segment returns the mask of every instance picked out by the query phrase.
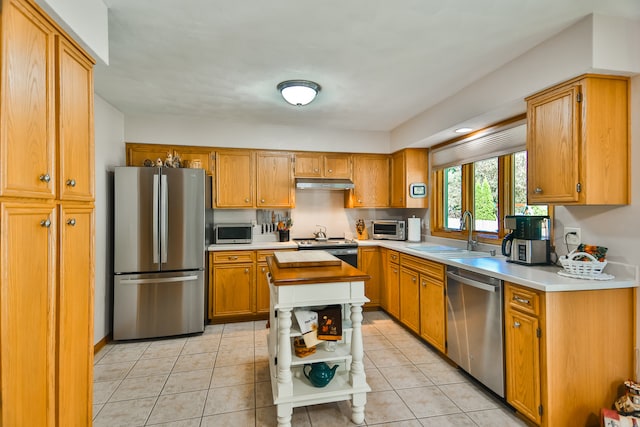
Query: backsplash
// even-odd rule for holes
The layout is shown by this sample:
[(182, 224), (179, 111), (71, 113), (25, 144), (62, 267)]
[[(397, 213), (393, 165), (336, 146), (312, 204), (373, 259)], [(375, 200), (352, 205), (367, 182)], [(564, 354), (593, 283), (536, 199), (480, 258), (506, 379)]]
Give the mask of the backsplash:
[[(326, 226), (327, 230), (327, 236), (340, 238), (355, 236), (356, 232), (355, 227), (357, 219), (363, 219), (369, 228), (371, 220), (384, 219), (406, 219), (414, 215), (422, 219), (422, 236), (426, 235), (428, 220), (428, 209), (348, 209), (344, 208), (344, 193), (340, 191), (332, 191), (314, 190), (310, 191), (296, 190), (296, 207), (292, 209), (273, 210), (274, 214), (284, 216), (290, 213), (293, 223), (291, 230), (291, 238), (309, 238), (319, 229), (318, 225)], [(214, 209), (213, 214), (213, 223), (254, 223), (254, 241), (276, 241), (276, 233), (263, 233), (260, 224), (262, 215), (272, 210), (252, 209)]]

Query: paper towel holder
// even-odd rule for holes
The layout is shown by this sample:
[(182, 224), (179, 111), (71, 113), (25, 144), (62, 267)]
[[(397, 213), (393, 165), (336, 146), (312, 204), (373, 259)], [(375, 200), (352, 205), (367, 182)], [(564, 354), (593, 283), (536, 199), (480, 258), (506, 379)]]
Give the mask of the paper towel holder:
[(426, 197), (427, 190), (426, 185), (425, 183), (411, 183), (409, 187), (410, 193), (410, 197), (413, 198), (422, 198)]

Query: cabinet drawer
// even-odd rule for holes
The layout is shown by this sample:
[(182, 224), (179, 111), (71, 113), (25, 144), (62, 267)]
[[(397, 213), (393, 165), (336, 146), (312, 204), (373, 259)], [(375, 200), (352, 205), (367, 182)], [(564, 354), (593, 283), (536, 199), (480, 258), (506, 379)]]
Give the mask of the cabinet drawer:
[(399, 263), (399, 252), (391, 250), (388, 250), (387, 258), (389, 262), (395, 263)]
[(254, 251), (231, 251), (213, 252), (213, 262), (217, 264), (222, 263), (239, 263), (254, 262)]
[(415, 270), (437, 279), (444, 280), (445, 268), (444, 264), (440, 264), (440, 263), (408, 255), (402, 254), (400, 256), (401, 265)]
[[(260, 251), (256, 251), (257, 255), (257, 262), (266, 262), (266, 257), (271, 256), (275, 253), (276, 251), (272, 250), (264, 250)], [(295, 251), (295, 249), (291, 249), (281, 250), (280, 249), (276, 252), (294, 251)]]
[(540, 314), (540, 295), (535, 291), (511, 285), (505, 287), (505, 299), (511, 307), (517, 310), (537, 316)]

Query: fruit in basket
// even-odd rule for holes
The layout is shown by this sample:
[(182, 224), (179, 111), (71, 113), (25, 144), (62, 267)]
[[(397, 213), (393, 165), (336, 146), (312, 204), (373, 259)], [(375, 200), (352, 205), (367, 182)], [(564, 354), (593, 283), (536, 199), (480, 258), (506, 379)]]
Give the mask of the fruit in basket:
[[(581, 243), (576, 250), (576, 252), (583, 252), (587, 253), (591, 255), (600, 262), (604, 262), (608, 248), (594, 245), (589, 245)], [(579, 261), (592, 261), (588, 257), (584, 256), (574, 258), (574, 260)]]

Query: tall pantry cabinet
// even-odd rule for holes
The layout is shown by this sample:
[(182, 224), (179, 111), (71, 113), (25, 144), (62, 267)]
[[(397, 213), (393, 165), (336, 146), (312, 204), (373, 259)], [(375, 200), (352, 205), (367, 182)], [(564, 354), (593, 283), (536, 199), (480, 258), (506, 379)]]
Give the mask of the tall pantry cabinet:
[(0, 0), (0, 365), (0, 426), (56, 426), (91, 425), (92, 415), (94, 241), (95, 232), (94, 215), (93, 82), (92, 72), (94, 61), (71, 39), (31, 0)]

